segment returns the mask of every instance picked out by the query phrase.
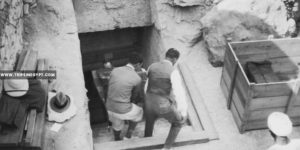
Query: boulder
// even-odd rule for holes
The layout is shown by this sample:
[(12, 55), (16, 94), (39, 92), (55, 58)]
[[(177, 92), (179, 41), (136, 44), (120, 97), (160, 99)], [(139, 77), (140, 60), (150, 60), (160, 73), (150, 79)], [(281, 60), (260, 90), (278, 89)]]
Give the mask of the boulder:
[(267, 39), (271, 34), (275, 37), (284, 37), (285, 33), (286, 33), (288, 28), (286, 12), (285, 6), (281, 0), (267, 0), (263, 1), (259, 0), (223, 0), (219, 3), (204, 16), (201, 20), (205, 32), (203, 37), (210, 55), (209, 61), (211, 62), (213, 66), (221, 66), (223, 62), (224, 55), (226, 48), (227, 40), (236, 41), (258, 40)]

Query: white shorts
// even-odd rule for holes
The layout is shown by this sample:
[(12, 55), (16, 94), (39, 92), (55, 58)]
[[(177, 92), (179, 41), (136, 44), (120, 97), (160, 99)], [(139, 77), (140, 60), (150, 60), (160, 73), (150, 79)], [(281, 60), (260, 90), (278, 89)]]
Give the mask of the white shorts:
[(137, 122), (141, 121), (143, 117), (143, 109), (135, 104), (132, 103), (132, 108), (128, 113), (122, 114), (117, 113), (110, 111), (108, 111), (109, 120), (112, 122), (112, 128), (117, 131), (119, 131), (123, 129), (124, 127), (124, 120), (128, 120), (132, 121)]

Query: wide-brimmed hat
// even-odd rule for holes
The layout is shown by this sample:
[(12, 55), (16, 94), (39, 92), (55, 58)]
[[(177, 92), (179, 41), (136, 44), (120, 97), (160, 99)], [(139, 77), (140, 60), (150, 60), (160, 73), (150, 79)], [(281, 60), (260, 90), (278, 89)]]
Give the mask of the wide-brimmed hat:
[(66, 94), (62, 92), (55, 93), (51, 92), (49, 93), (48, 106), (48, 119), (49, 121), (62, 122), (69, 119), (75, 115), (77, 110), (75, 104), (74, 106), (73, 98), (69, 95)]
[(292, 123), (289, 117), (285, 114), (281, 112), (272, 112), (268, 117), (268, 126), (271, 131), (278, 136), (287, 136), (291, 134), (292, 130)]
[(10, 96), (14, 97), (18, 97), (22, 96), (26, 94), (29, 88), (29, 84), (28, 79), (5, 79), (4, 82), (4, 91)]

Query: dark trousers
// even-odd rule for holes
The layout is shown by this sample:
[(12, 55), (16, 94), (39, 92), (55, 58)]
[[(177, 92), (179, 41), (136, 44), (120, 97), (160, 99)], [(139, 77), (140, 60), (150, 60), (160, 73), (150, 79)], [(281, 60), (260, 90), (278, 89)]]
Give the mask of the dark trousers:
[(146, 94), (145, 109), (145, 117), (146, 121), (145, 132), (145, 137), (151, 137), (153, 133), (153, 129), (155, 122), (157, 118), (164, 118), (170, 122), (171, 123), (171, 127), (168, 136), (164, 145), (164, 148), (171, 148), (172, 144), (174, 143), (181, 128), (185, 121), (185, 120), (177, 110), (174, 104), (173, 104), (165, 97), (149, 93)]

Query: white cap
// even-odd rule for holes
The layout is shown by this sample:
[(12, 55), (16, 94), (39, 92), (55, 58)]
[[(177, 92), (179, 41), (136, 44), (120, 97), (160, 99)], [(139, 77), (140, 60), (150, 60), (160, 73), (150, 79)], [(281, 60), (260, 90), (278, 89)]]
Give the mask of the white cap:
[(268, 117), (268, 126), (271, 131), (278, 136), (287, 136), (291, 134), (292, 130), (292, 123), (289, 117), (285, 114), (281, 112), (272, 112)]
[(4, 82), (4, 89), (8, 95), (14, 97), (18, 97), (22, 96), (26, 94), (29, 88), (29, 83), (27, 79), (5, 79)]

